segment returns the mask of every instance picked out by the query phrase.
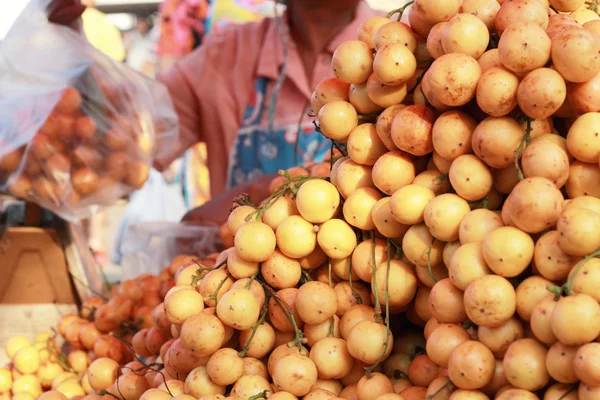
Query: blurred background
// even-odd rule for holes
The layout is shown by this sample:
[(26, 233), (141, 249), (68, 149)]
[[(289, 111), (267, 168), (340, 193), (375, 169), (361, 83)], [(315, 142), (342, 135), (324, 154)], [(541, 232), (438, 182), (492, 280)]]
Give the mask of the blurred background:
[[(140, 72), (151, 77), (166, 71), (177, 61), (201, 45), (205, 36), (220, 29), (226, 24), (251, 22), (283, 12), (283, 7), (274, 0), (81, 0), (88, 8), (82, 17), (84, 30), (88, 41), (102, 52)], [(119, 263), (120, 255), (117, 251), (124, 232), (129, 224), (159, 220), (171, 220), (176, 223), (186, 211), (203, 204), (210, 198), (208, 171), (206, 167), (206, 147), (200, 143), (171, 165), (168, 171), (149, 180), (144, 189), (94, 217), (84, 224), (96, 261), (109, 268)], [(159, 185), (164, 197), (162, 201), (172, 204), (168, 214), (147, 212), (131, 215), (126, 206), (138, 196), (137, 202), (145, 202), (140, 193), (144, 190), (149, 192), (151, 185)], [(0, 0), (0, 42), (4, 39), (11, 26), (27, 4), (27, 0)], [(388, 11), (403, 5), (406, 0), (366, 0), (371, 7), (383, 11)]]

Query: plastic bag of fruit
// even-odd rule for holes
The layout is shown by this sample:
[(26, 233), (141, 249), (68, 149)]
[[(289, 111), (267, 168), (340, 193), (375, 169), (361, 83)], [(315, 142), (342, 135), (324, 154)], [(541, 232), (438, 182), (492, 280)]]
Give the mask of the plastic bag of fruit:
[(119, 254), (124, 279), (132, 279), (144, 273), (158, 274), (174, 257), (180, 254), (188, 254), (203, 258), (222, 249), (221, 240), (219, 236), (219, 230), (218, 226), (202, 225), (189, 225), (162, 221), (160, 222), (144, 222), (131, 225), (124, 235), (123, 239), (116, 250)]
[(33, 0), (17, 20), (0, 47), (0, 190), (36, 203), (69, 220), (76, 220), (93, 214), (99, 207), (110, 204), (144, 185), (153, 160), (166, 154), (178, 131), (177, 117), (166, 88), (160, 84), (112, 60), (91, 46), (82, 34), (72, 29), (47, 22), (45, 11), (48, 0)]

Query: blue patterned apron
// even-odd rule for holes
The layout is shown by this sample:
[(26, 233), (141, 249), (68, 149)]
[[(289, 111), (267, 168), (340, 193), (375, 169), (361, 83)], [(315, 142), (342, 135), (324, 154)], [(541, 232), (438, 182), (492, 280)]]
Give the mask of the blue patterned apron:
[[(275, 173), (281, 169), (285, 169), (295, 166), (295, 160), (299, 164), (309, 161), (321, 162), (330, 149), (330, 141), (315, 130), (311, 122), (301, 124), (300, 129), (297, 122), (286, 126), (275, 123), (273, 132), (269, 132), (268, 124), (262, 122), (269, 103), (266, 95), (269, 79), (260, 76), (254, 83), (255, 92), (246, 108), (241, 127), (231, 149), (228, 166), (227, 188), (229, 188), (262, 176)], [(296, 144), (297, 135), (301, 136)]]

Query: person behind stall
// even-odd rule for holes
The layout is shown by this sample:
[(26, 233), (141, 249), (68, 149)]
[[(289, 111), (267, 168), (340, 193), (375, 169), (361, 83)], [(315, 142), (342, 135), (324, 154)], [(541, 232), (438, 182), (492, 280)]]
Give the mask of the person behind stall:
[[(195, 143), (206, 142), (212, 199), (202, 206), (188, 212), (182, 220), (199, 223), (206, 222), (222, 223), (226, 220), (234, 198), (241, 193), (248, 193), (257, 202), (267, 197), (269, 184), (279, 169), (285, 169), (309, 160), (320, 161), (329, 153), (330, 145), (326, 138), (314, 130), (312, 119), (307, 114), (310, 97), (315, 86), (321, 81), (333, 76), (330, 64), (333, 52), (342, 42), (355, 39), (361, 22), (377, 14), (363, 0), (289, 0), (283, 16), (241, 25), (233, 24), (205, 38), (202, 46), (174, 65), (168, 73), (159, 78), (169, 90), (180, 121), (180, 135), (171, 155), (154, 163), (158, 169), (163, 169)], [(83, 10), (78, 0), (52, 0), (48, 15), (51, 21), (70, 25), (75, 22)]]
[(132, 31), (126, 33), (123, 40), (127, 54), (125, 61), (129, 67), (146, 75), (153, 76), (156, 68), (157, 59), (156, 55), (158, 35), (158, 30), (153, 26), (151, 18), (138, 16), (135, 27)]

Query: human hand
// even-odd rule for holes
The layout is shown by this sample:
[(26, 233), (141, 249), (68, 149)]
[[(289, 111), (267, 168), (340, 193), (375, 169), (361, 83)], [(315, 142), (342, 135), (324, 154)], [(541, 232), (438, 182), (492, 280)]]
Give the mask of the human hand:
[(203, 205), (190, 211), (183, 217), (182, 222), (198, 224), (215, 223), (213, 224), (221, 225), (226, 222), (233, 204), (235, 198), (242, 194), (248, 194), (255, 204), (258, 204), (269, 196), (269, 184), (278, 175), (274, 174), (261, 177), (239, 186), (227, 190), (213, 198)]
[(48, 20), (53, 23), (70, 26), (76, 23), (84, 12), (86, 7), (82, 4), (80, 0), (50, 0), (47, 9)]

